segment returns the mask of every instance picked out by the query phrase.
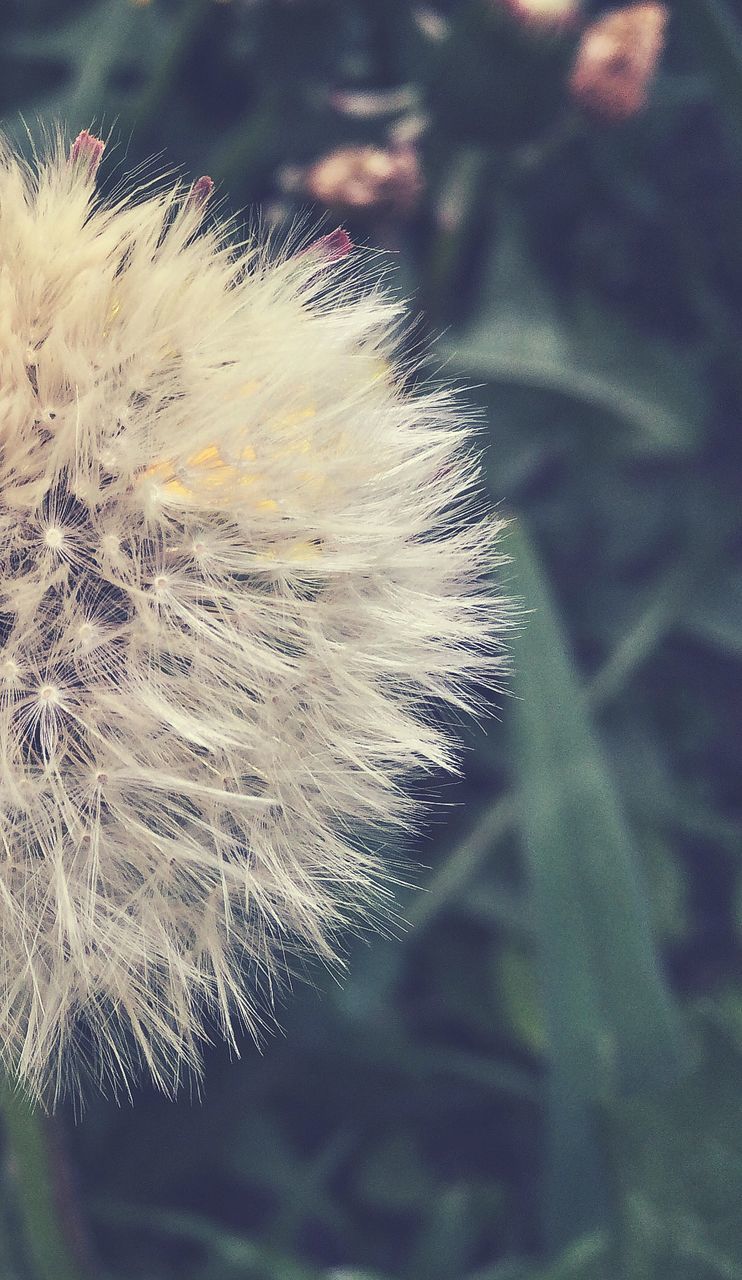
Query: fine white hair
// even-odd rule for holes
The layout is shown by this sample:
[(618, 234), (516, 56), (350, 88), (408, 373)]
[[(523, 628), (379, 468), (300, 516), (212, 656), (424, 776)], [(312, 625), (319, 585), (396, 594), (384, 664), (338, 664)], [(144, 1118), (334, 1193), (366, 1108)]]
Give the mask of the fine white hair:
[(454, 721), (499, 680), (507, 607), (490, 589), (500, 521), (481, 510), (475, 430), (449, 389), (417, 385), (397, 353), (400, 309), (337, 233), (299, 251), (271, 251), (258, 235), (237, 246), (203, 211), (210, 186), (154, 185), (105, 201), (96, 196), (94, 139), (86, 134), (70, 151), (58, 140), (28, 165), (4, 147), (0, 159), (0, 1052), (7, 1073), (45, 1103), (91, 1079), (115, 1093), (144, 1070), (168, 1093), (201, 1067), (202, 1043), (217, 1031), (235, 1045), (235, 1027), (259, 1036), (281, 977), (306, 952), (332, 960), (347, 926), (382, 915), (392, 894), (370, 832), (409, 827), (418, 807), (403, 786), (415, 771), (456, 767)]

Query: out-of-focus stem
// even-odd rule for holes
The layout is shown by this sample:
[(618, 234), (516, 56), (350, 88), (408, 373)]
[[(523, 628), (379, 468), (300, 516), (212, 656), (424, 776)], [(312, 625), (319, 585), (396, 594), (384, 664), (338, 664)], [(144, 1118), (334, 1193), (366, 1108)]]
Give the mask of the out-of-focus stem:
[(87, 1280), (89, 1272), (84, 1260), (83, 1238), (62, 1150), (61, 1136), (53, 1120), (38, 1109), (34, 1109), (24, 1094), (3, 1081), (0, 1085), (0, 1113), (6, 1152), (16, 1193), (19, 1222), (23, 1236), (23, 1245), (34, 1280)]

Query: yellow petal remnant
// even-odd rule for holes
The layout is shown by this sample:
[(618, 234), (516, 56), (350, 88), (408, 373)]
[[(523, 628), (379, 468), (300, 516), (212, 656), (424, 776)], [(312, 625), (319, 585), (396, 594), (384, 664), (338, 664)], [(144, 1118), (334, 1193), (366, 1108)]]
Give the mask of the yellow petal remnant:
[(103, 332), (104, 339), (109, 338), (112, 330), (113, 324), (120, 311), (120, 300), (114, 297), (111, 302), (106, 323)]
[[(235, 492), (266, 484), (265, 477), (253, 471), (247, 471), (226, 461), (215, 444), (211, 444), (188, 457), (181, 465), (172, 460), (159, 460), (145, 469), (142, 479), (154, 481), (159, 493), (171, 501), (181, 500), (191, 504), (211, 505), (221, 499), (227, 507), (235, 499)], [(316, 417), (317, 409), (313, 403), (300, 409), (277, 416), (268, 423), (277, 431), (284, 432)], [(291, 455), (306, 455), (312, 452), (312, 441), (303, 435), (269, 450), (268, 461), (276, 462)], [(239, 462), (255, 462), (257, 455), (252, 445), (246, 444), (239, 451)], [(274, 498), (256, 498), (257, 509), (267, 511), (278, 510), (279, 504)], [(256, 381), (244, 385), (240, 391), (240, 397), (252, 395), (260, 384)], [(310, 473), (302, 473), (302, 479), (311, 483), (315, 477)]]

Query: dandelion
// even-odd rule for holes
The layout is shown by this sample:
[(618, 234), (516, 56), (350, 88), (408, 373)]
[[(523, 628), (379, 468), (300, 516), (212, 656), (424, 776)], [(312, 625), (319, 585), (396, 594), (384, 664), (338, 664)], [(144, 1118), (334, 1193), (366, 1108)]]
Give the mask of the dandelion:
[(409, 827), (417, 810), (404, 785), (412, 772), (455, 766), (454, 735), (441, 707), (476, 710), (481, 685), (496, 683), (505, 610), (486, 590), (499, 522), (471, 508), (478, 467), (470, 428), (446, 389), (411, 390), (394, 350), (400, 310), (368, 279), (344, 232), (334, 232), (299, 252), (272, 252), (255, 238), (231, 247), (225, 228), (203, 224), (212, 183), (152, 189), (103, 202), (94, 191), (102, 144), (86, 133), (68, 150), (59, 142), (28, 167), (5, 148), (0, 159), (0, 1050), (7, 1072), (45, 1102), (92, 1081), (115, 1092), (146, 1072), (168, 1093), (200, 1068), (204, 1041), (220, 1033), (235, 1047), (238, 1028), (261, 1036), (282, 980), (309, 952), (333, 963), (349, 924), (379, 921), (391, 901), (388, 877), (369, 832)]

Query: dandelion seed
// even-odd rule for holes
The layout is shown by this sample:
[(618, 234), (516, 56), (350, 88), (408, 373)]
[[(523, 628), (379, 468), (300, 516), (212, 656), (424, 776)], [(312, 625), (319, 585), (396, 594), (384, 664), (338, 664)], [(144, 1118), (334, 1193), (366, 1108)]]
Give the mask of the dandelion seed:
[(90, 1077), (103, 1089), (128, 1090), (142, 1070), (170, 1093), (201, 1064), (201, 1045), (216, 1031), (235, 1045), (238, 1028), (261, 1036), (283, 974), (309, 952), (331, 963), (349, 925), (376, 922), (392, 901), (383, 864), (367, 843), (370, 829), (409, 828), (417, 809), (403, 786), (413, 772), (455, 766), (455, 742), (435, 704), (477, 711), (483, 686), (497, 684), (507, 607), (488, 590), (499, 523), (476, 506), (477, 464), (466, 416), (446, 389), (407, 390), (394, 343), (401, 311), (383, 296), (342, 230), (299, 252), (270, 253), (258, 240), (230, 248), (223, 228), (198, 226), (208, 187), (163, 189), (113, 203), (96, 200), (94, 184), (103, 143), (83, 132), (68, 151), (58, 143), (30, 169), (5, 148), (0, 156), (0, 274), (6, 279), (0, 465), (0, 825), (0, 1055), (7, 1071), (45, 1101), (82, 1088)]
[(59, 527), (53, 526), (46, 530), (44, 537), (44, 541), (47, 547), (54, 550), (60, 550), (64, 544), (64, 533)]

